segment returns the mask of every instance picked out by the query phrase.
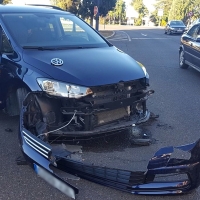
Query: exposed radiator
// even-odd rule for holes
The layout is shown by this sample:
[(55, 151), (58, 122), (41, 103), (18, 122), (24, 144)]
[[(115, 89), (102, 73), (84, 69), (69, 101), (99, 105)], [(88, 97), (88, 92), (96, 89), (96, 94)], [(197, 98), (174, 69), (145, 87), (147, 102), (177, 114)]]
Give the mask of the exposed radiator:
[(122, 118), (128, 116), (127, 109), (125, 108), (121, 108), (117, 109), (108, 111), (104, 111), (97, 114), (98, 124), (99, 125), (103, 125), (103, 124), (111, 122)]

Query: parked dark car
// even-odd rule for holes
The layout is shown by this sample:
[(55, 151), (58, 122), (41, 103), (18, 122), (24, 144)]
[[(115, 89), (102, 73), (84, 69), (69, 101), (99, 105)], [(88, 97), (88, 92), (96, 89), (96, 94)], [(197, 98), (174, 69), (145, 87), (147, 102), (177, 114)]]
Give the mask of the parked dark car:
[(183, 34), (185, 32), (186, 28), (185, 24), (180, 20), (171, 20), (173, 21), (169, 21), (166, 26), (165, 29), (165, 34), (170, 34), (168, 35), (173, 34)]
[(179, 52), (179, 63), (180, 67), (185, 69), (189, 67), (190, 66), (199, 71), (200, 71), (200, 23), (196, 24), (192, 27), (185, 33), (183, 34), (181, 38), (181, 42)]

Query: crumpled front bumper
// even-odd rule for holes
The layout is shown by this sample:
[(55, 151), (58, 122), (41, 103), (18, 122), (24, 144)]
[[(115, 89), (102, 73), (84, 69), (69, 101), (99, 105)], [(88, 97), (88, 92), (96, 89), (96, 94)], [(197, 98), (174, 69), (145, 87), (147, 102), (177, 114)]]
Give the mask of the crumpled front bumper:
[[(129, 193), (141, 195), (171, 195), (188, 193), (199, 186), (200, 182), (200, 139), (194, 143), (178, 147), (165, 147), (156, 152), (149, 162), (146, 171), (132, 171), (96, 166), (92, 165), (70, 159), (71, 152), (67, 151), (64, 152), (54, 151), (52, 147), (32, 134), (32, 133), (20, 125), (20, 130), (19, 134), (21, 147), (24, 154), (27, 160), (30, 161), (32, 167), (38, 172), (38, 167), (43, 169), (52, 176), (55, 183), (55, 179), (59, 180), (62, 184), (58, 187), (59, 184), (50, 184), (59, 189), (63, 192), (65, 184), (68, 188), (66, 194), (72, 198), (78, 193), (78, 189), (68, 183), (54, 172), (50, 167), (51, 165), (62, 171), (85, 179), (93, 182)], [(161, 175), (172, 176), (175, 174), (184, 174), (187, 176), (183, 180), (165, 181), (155, 182), (156, 175)], [(191, 153), (190, 159), (184, 159), (170, 158), (175, 149), (177, 149)], [(48, 174), (46, 179), (44, 174), (43, 178), (48, 182)]]

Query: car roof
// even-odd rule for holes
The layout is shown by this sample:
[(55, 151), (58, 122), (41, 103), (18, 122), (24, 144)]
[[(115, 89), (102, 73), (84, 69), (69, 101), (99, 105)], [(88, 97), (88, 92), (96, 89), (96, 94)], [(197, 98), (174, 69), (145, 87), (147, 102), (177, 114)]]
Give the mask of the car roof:
[(171, 20), (168, 22), (177, 21), (184, 22), (181, 20)]
[(10, 5), (6, 4), (8, 5), (0, 5), (0, 14), (5, 13), (39, 13), (37, 12), (42, 13), (49, 13), (66, 14), (72, 14), (70, 13), (65, 11), (60, 9), (60, 10), (47, 5), (46, 7), (42, 5), (40, 6), (36, 5), (38, 6), (28, 5), (19, 5), (21, 6), (15, 5)]

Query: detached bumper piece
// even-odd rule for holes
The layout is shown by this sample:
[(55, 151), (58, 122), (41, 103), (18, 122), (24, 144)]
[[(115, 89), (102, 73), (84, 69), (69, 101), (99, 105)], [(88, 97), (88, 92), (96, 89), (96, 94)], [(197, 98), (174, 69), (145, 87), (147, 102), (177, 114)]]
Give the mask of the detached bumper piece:
[[(23, 108), (21, 112), (19, 137), (21, 147), (26, 159), (30, 162), (36, 173), (49, 183), (73, 199), (79, 190), (67, 182), (63, 176), (67, 174), (80, 177), (99, 184), (134, 194), (145, 195), (171, 195), (188, 193), (199, 186), (200, 182), (200, 140), (192, 144), (178, 147), (168, 147), (160, 149), (149, 162), (146, 171), (131, 171), (90, 165), (80, 161), (73, 159), (74, 152), (70, 152), (64, 144), (69, 136), (106, 133), (111, 131), (122, 130), (132, 125), (135, 117), (136, 123), (139, 120), (145, 120), (149, 115), (146, 109), (146, 100), (153, 91), (136, 90), (133, 88), (140, 88), (141, 84), (137, 81), (122, 85), (118, 85), (115, 90), (110, 86), (99, 91), (95, 91), (97, 95), (96, 97), (88, 97), (84, 99), (69, 99), (58, 97), (53, 97), (41, 92), (29, 93), (26, 98), (23, 104)], [(192, 153), (191, 157), (187, 159), (172, 158), (171, 156), (175, 149)], [(113, 96), (117, 98), (112, 103), (108, 99)], [(119, 92), (113, 94), (113, 90)], [(124, 91), (124, 87), (129, 89)], [(62, 176), (57, 172), (62, 172)], [(164, 177), (164, 181), (159, 179)]]
[[(100, 167), (91, 165), (87, 165), (83, 163), (70, 160), (71, 159), (60, 159), (57, 163), (58, 168), (64, 171), (96, 183), (113, 188), (117, 189), (122, 191), (140, 195), (174, 195), (187, 193), (194, 189), (198, 187), (200, 183), (200, 140), (192, 144), (179, 147), (168, 147), (160, 149), (149, 162), (146, 172), (138, 171), (128, 171), (119, 169), (115, 169), (104, 167)], [(174, 149), (191, 152), (191, 157), (189, 160), (170, 158), (171, 154), (173, 153)], [(156, 182), (154, 181), (158, 175), (165, 175), (166, 179), (172, 177), (176, 175), (185, 175), (185, 179), (180, 180)]]
[[(188, 145), (177, 147), (169, 147), (163, 148), (156, 152), (149, 162), (146, 171), (131, 171), (97, 166), (91, 165), (72, 159), (74, 153), (69, 151), (64, 148), (56, 148), (42, 141), (38, 137), (34, 136), (26, 129), (22, 129), (22, 149), (26, 157), (31, 163), (38, 175), (55, 187), (74, 199), (76, 194), (78, 193), (78, 189), (67, 183), (65, 179), (56, 172), (56, 170), (80, 177), (87, 180), (125, 192), (141, 195), (175, 195), (187, 193), (198, 187), (200, 183), (200, 140), (194, 143)], [(170, 158), (175, 149), (192, 153), (190, 159), (182, 159)], [(164, 176), (169, 181), (155, 181), (160, 176)], [(184, 175), (184, 178), (171, 180), (178, 175)]]

